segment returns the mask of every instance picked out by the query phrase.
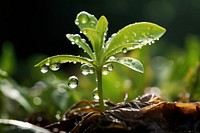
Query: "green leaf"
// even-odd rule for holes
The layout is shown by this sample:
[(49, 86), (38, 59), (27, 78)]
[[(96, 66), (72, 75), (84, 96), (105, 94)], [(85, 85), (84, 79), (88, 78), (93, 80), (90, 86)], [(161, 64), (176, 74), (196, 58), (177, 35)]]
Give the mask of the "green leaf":
[(112, 55), (119, 53), (120, 47), (121, 49), (122, 47), (121, 52), (124, 47), (125, 48), (128, 50), (132, 50), (138, 48), (140, 48), (145, 45), (154, 43), (155, 41), (156, 40), (157, 40), (164, 34), (166, 30), (163, 28), (155, 24), (147, 22), (141, 22), (139, 23), (131, 24), (118, 31), (117, 34), (107, 41), (109, 42), (106, 43), (107, 47), (104, 55), (106, 59), (107, 58)]
[(71, 34), (67, 34), (66, 36), (72, 43), (73, 45), (75, 43), (76, 44), (80, 47), (89, 55), (91, 59), (95, 60), (94, 54), (93, 53), (90, 47), (86, 42), (85, 39), (81, 39), (80, 35), (76, 34), (75, 35)]
[(136, 43), (126, 43), (125, 45), (121, 45), (107, 52), (109, 53), (106, 53), (106, 57), (110, 57), (111, 56), (122, 52), (125, 53), (128, 51), (139, 48), (141, 48), (141, 46)]
[(4, 127), (6, 128), (1, 127), (3, 128), (0, 128), (0, 131), (7, 132), (12, 131), (16, 133), (25, 133), (23, 132), (30, 133), (51, 133), (50, 131), (44, 128), (34, 125), (30, 123), (16, 120), (8, 119), (0, 119), (0, 125), (4, 124), (7, 125), (9, 125), (10, 128), (7, 127), (9, 126)]
[(68, 63), (66, 62), (70, 63), (72, 62), (74, 63), (78, 62), (82, 64), (85, 63), (90, 65), (93, 66), (93, 61), (90, 59), (85, 57), (70, 55), (58, 55), (50, 57), (49, 57), (43, 60), (34, 66), (37, 67), (49, 66), (53, 64), (58, 63), (62, 64), (63, 63)]
[(83, 28), (82, 31), (84, 35), (88, 38), (92, 45), (94, 51), (97, 58), (100, 58), (100, 56), (103, 46), (104, 42), (108, 27), (108, 23), (106, 18), (103, 16), (101, 16), (97, 23), (96, 27), (95, 29), (89, 28)]
[(94, 51), (97, 57), (99, 56), (101, 45), (102, 47), (101, 41), (101, 37), (99, 33), (98, 34), (97, 30), (89, 28), (86, 28), (82, 30), (85, 36), (88, 38), (92, 45)]
[(90, 28), (95, 29), (97, 24), (97, 19), (93, 16), (95, 15), (92, 15), (84, 11), (80, 12), (77, 16), (75, 20), (75, 24), (80, 28), (80, 31), (82, 31), (82, 29), (86, 28)]
[(144, 72), (144, 69), (142, 64), (139, 60), (129, 57), (113, 57), (115, 58), (111, 58), (106, 62), (109, 63), (113, 63), (111, 62), (116, 63), (117, 63), (125, 66), (135, 71), (142, 73)]
[(28, 111), (31, 111), (32, 109), (26, 98), (21, 94), (19, 90), (18, 90), (16, 85), (11, 83), (6, 79), (2, 80), (0, 80), (0, 92), (1, 92), (7, 97), (17, 102), (22, 106)]
[(101, 16), (97, 24), (96, 29), (100, 35), (101, 37), (102, 43), (101, 41), (102, 45), (104, 42), (103, 42), (105, 39), (107, 33), (108, 27), (108, 22), (105, 16)]

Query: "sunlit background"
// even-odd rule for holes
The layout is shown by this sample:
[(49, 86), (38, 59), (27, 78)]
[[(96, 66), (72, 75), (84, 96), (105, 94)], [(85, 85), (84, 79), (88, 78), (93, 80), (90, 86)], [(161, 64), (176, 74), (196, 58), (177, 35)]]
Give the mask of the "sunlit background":
[[(125, 26), (132, 23), (144, 21), (152, 22), (166, 28), (167, 32), (154, 44), (150, 46), (146, 46), (141, 49), (126, 53), (126, 55), (140, 60), (144, 66), (144, 74), (141, 74), (119, 65), (114, 65), (114, 69), (107, 75), (103, 77), (104, 98), (115, 102), (119, 102), (123, 101), (126, 94), (128, 94), (128, 101), (146, 93), (153, 93), (162, 97), (170, 101), (178, 101), (187, 102), (200, 100), (200, 4), (199, 0), (138, 0), (53, 0), (0, 0), (0, 98), (0, 118), (6, 118), (22, 120), (27, 119), (34, 121), (41, 121), (38, 116), (42, 115), (47, 122), (59, 119), (69, 107), (73, 104), (83, 99), (94, 100), (92, 92), (96, 87), (95, 82), (95, 75), (83, 75), (80, 70), (80, 64), (63, 64), (59, 70), (55, 72), (50, 71), (44, 74), (37, 68), (33, 66), (46, 57), (59, 54), (64, 54), (85, 55), (82, 50), (70, 43), (66, 36), (67, 33), (79, 33), (78, 27), (74, 23), (76, 15), (81, 11), (86, 11), (94, 15), (98, 18), (102, 15), (106, 16), (109, 22), (108, 37)], [(74, 89), (67, 88), (67, 81), (70, 76), (75, 76), (79, 78), (78, 86)]]

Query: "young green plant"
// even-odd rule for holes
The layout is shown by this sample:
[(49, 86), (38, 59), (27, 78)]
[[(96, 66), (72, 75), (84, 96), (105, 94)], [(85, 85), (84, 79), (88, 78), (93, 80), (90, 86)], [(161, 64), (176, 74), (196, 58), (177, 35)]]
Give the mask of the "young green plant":
[(106, 40), (106, 38), (108, 27), (108, 22), (105, 16), (101, 16), (98, 20), (94, 15), (92, 15), (87, 12), (83, 11), (76, 15), (75, 23), (79, 28), (81, 33), (85, 35), (88, 39), (91, 44), (91, 46), (78, 34), (67, 34), (66, 36), (72, 43), (77, 45), (85, 51), (88, 55), (88, 57), (77, 56), (73, 55), (58, 55), (46, 58), (34, 66), (39, 67), (42, 72), (47, 72), (49, 68), (53, 70), (58, 70), (61, 63), (74, 62), (74, 63), (78, 62), (83, 64), (83, 73), (87, 74), (87, 69), (91, 68), (95, 71), (97, 80), (96, 79), (97, 85), (97, 89), (99, 104), (99, 110), (104, 111), (105, 109), (103, 99), (102, 76), (102, 74), (107, 74), (111, 69), (113, 63), (117, 63), (125, 66), (133, 70), (142, 73), (144, 72), (142, 63), (138, 60), (130, 57), (116, 57), (115, 55), (119, 53), (125, 53), (128, 51), (140, 48), (145, 45), (150, 45), (160, 38), (164, 34), (166, 30), (164, 28), (157, 25), (153, 23), (147, 22), (142, 22), (131, 24), (123, 28)]

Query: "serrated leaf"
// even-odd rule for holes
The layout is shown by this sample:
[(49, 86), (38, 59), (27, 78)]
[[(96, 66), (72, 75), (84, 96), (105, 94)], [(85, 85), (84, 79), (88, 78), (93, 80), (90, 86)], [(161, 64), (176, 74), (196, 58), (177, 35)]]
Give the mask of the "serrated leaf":
[(76, 44), (80, 47), (89, 55), (91, 59), (95, 60), (94, 54), (93, 53), (90, 47), (85, 41), (85, 39), (81, 39), (80, 35), (76, 34), (67, 34), (66, 36), (71, 42)]
[[(147, 22), (141, 22), (139, 23), (131, 24), (125, 27), (118, 31), (116, 35), (112, 37), (107, 44), (107, 47), (104, 55), (106, 58), (113, 54), (115, 54), (119, 52), (119, 48), (127, 48), (127, 50), (132, 50), (136, 48), (140, 48), (145, 45), (153, 43), (154, 41), (159, 39), (165, 32), (166, 30), (163, 28), (155, 24)], [(107, 55), (109, 52), (109, 56)]]
[(112, 63), (117, 63), (125, 66), (135, 71), (142, 73), (144, 72), (144, 69), (142, 64), (139, 60), (129, 57), (117, 57), (110, 59), (106, 62), (110, 63), (114, 62)]
[(85, 57), (70, 55), (55, 55), (57, 56), (52, 56), (47, 58), (43, 60), (34, 66), (37, 67), (43, 67), (44, 65), (48, 66), (55, 63), (61, 63), (59, 64), (66, 63), (68, 62), (69, 63), (73, 62), (74, 63), (78, 62), (82, 64), (85, 63), (90, 65), (93, 66), (93, 62), (92, 64), (93, 61), (90, 59)]
[(83, 11), (81, 12), (77, 15), (77, 16), (75, 20), (75, 24), (79, 27), (80, 31), (82, 31), (82, 29), (86, 28), (90, 28), (95, 29), (97, 24), (97, 20), (94, 15), (89, 14), (88, 12)]

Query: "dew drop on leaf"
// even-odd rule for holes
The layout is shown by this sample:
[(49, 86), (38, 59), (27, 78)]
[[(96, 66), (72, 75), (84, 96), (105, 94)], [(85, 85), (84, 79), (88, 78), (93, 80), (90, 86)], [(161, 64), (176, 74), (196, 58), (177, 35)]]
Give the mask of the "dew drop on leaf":
[(86, 64), (81, 65), (81, 68), (80, 68), (83, 75), (88, 75), (90, 72), (90, 66)]
[(127, 48), (123, 48), (122, 50), (122, 54), (123, 52), (124, 54), (127, 53), (128, 49), (127, 51)]
[(59, 70), (60, 66), (60, 63), (52, 63), (49, 67), (51, 70), (55, 71)]
[(111, 63), (109, 64), (107, 64), (107, 69), (110, 71), (112, 71), (114, 67), (113, 66)]
[(40, 69), (41, 72), (43, 73), (47, 73), (48, 71), (48, 66), (47, 65), (43, 65)]
[(90, 25), (91, 27), (95, 27), (96, 26), (96, 22), (92, 21), (91, 20)]
[(81, 32), (85, 35), (88, 33), (85, 31)]
[(94, 72), (94, 67), (89, 67), (89, 74), (93, 74)]
[[(79, 14), (77, 20), (78, 18), (78, 23), (80, 23), (84, 24), (88, 23), (88, 22), (90, 19), (88, 15), (88, 13), (84, 12), (83, 12)], [(75, 23), (76, 23), (76, 22), (75, 21)]]
[(110, 71), (108, 69), (107, 65), (104, 65), (102, 69), (102, 74), (104, 75), (108, 75)]
[(98, 94), (98, 90), (99, 89), (95, 88), (92, 93), (92, 94), (94, 98), (94, 99), (98, 100), (99, 98)]
[(75, 35), (77, 36), (73, 36), (75, 37), (73, 38), (75, 43), (78, 44), (76, 43), (80, 42), (80, 36), (79, 35)]
[(75, 22), (76, 25), (79, 25), (78, 19), (76, 19)]
[(78, 78), (75, 76), (71, 76), (70, 78), (69, 76), (68, 82), (69, 83), (67, 83), (69, 88), (72, 89), (76, 88), (78, 85)]
[(115, 60), (116, 59), (115, 56), (111, 56), (110, 55), (109, 60)]
[(45, 65), (48, 66), (50, 65), (50, 61), (48, 62), (46, 62)]

